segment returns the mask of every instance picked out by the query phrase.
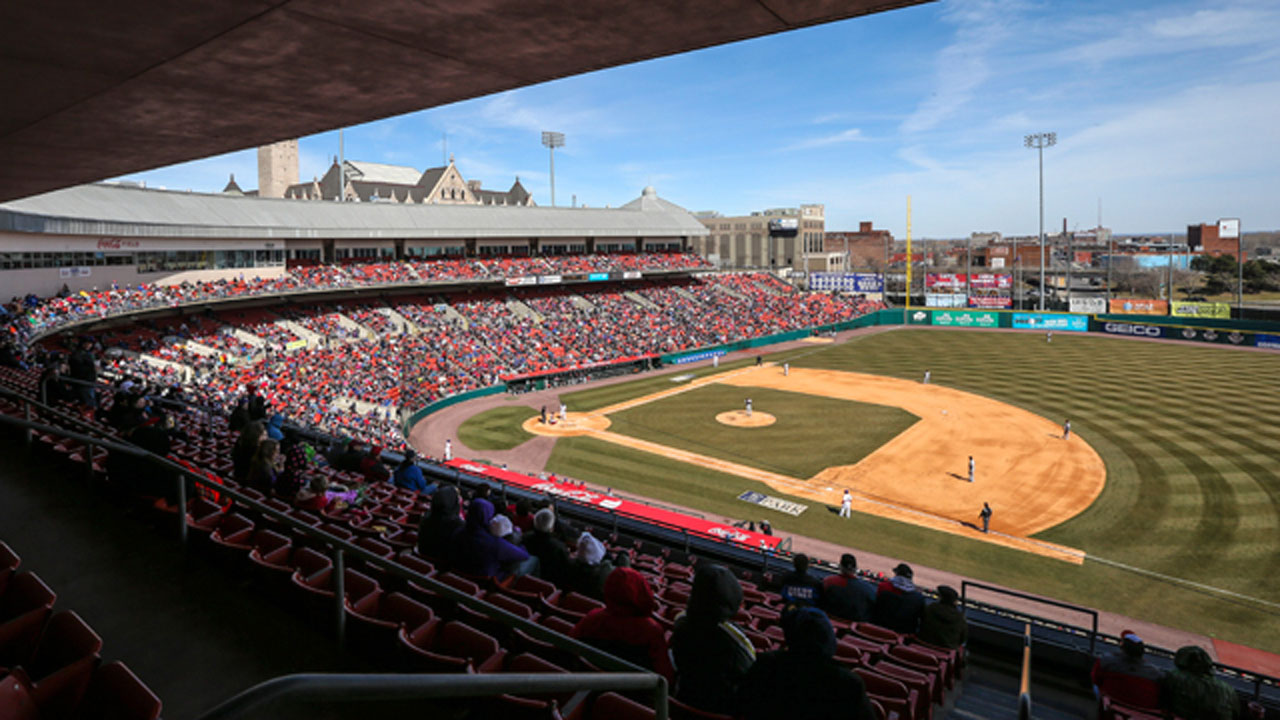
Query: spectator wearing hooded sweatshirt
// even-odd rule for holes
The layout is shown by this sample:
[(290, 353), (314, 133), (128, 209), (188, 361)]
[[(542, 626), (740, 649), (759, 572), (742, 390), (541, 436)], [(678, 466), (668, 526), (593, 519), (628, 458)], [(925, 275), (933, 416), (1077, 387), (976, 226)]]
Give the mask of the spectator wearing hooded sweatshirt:
[(1165, 673), (1160, 682), (1161, 708), (1179, 717), (1200, 720), (1233, 720), (1240, 717), (1240, 701), (1235, 692), (1223, 681), (1215, 676), (1213, 661), (1203, 648), (1189, 644), (1179, 649), (1175, 656), (1174, 669)]
[(616, 568), (609, 574), (604, 586), (605, 607), (592, 610), (575, 625), (571, 632), (571, 636), (663, 676), (670, 683), (674, 677), (663, 626), (653, 617), (657, 604), (651, 588), (642, 574), (630, 568)]
[(280, 442), (284, 439), (283, 427), (284, 418), (283, 414), (277, 413), (272, 415), (267, 423), (266, 430), (268, 438)]
[(894, 578), (883, 581), (878, 585), (873, 615), (873, 623), (900, 633), (917, 633), (924, 606), (924, 597), (914, 585), (912, 568), (903, 562), (894, 568)]
[(740, 628), (731, 621), (742, 604), (742, 589), (737, 579), (724, 566), (699, 562), (686, 611), (676, 617), (670, 645), (676, 673), (674, 696), (697, 709), (712, 713), (731, 714), (741, 681), (756, 660), (755, 648)]
[(786, 649), (761, 654), (740, 684), (735, 716), (749, 720), (826, 720), (830, 718), (853, 720), (872, 720), (875, 716), (861, 679), (833, 659), (836, 643), (835, 634), (828, 618), (822, 611), (812, 607), (802, 607), (785, 613), (782, 620), (786, 641)]
[(494, 516), (494, 506), (488, 499), (476, 498), (471, 501), (467, 509), (465, 526), (452, 543), (454, 568), (460, 572), (478, 576), (497, 577), (525, 574), (536, 569), (536, 558), (532, 558), (526, 550), (492, 534), (490, 524)]
[(533, 531), (524, 537), (524, 546), (530, 554), (538, 557), (541, 577), (561, 587), (566, 586), (571, 582), (573, 561), (564, 542), (554, 534), (556, 522), (554, 510), (550, 507), (539, 510), (533, 517)]
[(823, 608), (831, 615), (841, 619), (853, 621), (866, 621), (870, 620), (877, 590), (873, 584), (858, 577), (856, 556), (846, 552), (841, 558), (839, 574), (826, 577), (823, 581)]
[(421, 493), (429, 493), (433, 488), (428, 486), (421, 469), (415, 462), (416, 452), (412, 449), (407, 449), (404, 454), (404, 458), (397, 466), (392, 477), (392, 481), (395, 486)]
[(433, 495), (429, 512), (424, 514), (419, 526), (417, 551), (423, 556), (438, 561), (445, 560), (454, 539), (462, 530), (465, 524), (460, 514), (460, 497), (456, 486), (446, 484), (437, 488)]
[(595, 538), (587, 531), (583, 531), (577, 540), (577, 549), (573, 565), (573, 581), (571, 585), (577, 592), (598, 599), (603, 599), (605, 581), (613, 569), (613, 564), (606, 559), (606, 549), (602, 542)]

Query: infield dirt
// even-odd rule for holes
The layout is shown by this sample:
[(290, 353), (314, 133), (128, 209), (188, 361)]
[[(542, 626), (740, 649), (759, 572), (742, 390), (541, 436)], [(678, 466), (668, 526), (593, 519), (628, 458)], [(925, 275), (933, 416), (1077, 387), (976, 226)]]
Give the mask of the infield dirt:
[[(1106, 483), (1103, 459), (1077, 435), (1064, 440), (1059, 425), (1022, 409), (972, 393), (894, 378), (841, 371), (794, 368), (785, 376), (780, 367), (766, 365), (704, 377), (686, 385), (604, 408), (594, 413), (572, 413), (564, 426), (543, 426), (533, 418), (523, 426), (530, 433), (561, 436), (581, 434), (767, 483), (779, 491), (836, 505), (846, 487), (854, 492), (856, 509), (1077, 563), (1083, 560), (1084, 552), (1029, 537), (1079, 514), (1097, 498)], [(761, 388), (899, 407), (922, 419), (856, 464), (831, 467), (810, 478), (796, 478), (607, 431), (606, 415), (710, 383)], [(990, 534), (980, 533), (975, 522), (984, 501), (994, 508)], [(855, 433), (857, 428), (836, 428), (824, 441), (839, 442), (842, 433)], [(968, 482), (968, 456), (975, 457), (975, 482)]]

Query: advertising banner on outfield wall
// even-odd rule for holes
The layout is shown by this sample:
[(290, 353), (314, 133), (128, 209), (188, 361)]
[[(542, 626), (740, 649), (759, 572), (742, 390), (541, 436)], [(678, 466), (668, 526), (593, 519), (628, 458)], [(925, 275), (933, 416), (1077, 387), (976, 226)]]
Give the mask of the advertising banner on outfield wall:
[(1184, 327), (1180, 328), (1167, 328), (1166, 337), (1185, 340), (1244, 346), (1253, 346), (1255, 338), (1252, 333), (1204, 328)]
[(1088, 317), (1081, 315), (1053, 314), (1041, 313), (1020, 313), (1013, 313), (1012, 327), (1022, 329), (1054, 330), (1076, 332), (1088, 332)]
[(536, 285), (538, 281), (538, 278), (534, 276), (527, 276), (523, 277), (509, 277), (505, 279), (505, 286), (517, 286)]
[(941, 310), (932, 312), (931, 324), (935, 326), (994, 328), (999, 327), (999, 314), (992, 312), (961, 310)]
[(977, 308), (1011, 309), (1013, 304), (1013, 297), (1003, 296), (970, 295), (968, 299), (968, 307)]
[(1193, 317), (1223, 319), (1231, 319), (1231, 306), (1227, 303), (1176, 301), (1171, 304), (1170, 315), (1181, 317)]
[(967, 304), (966, 295), (962, 294), (930, 293), (926, 293), (926, 307), (965, 308)]
[(1280, 350), (1280, 336), (1269, 334), (1257, 334), (1255, 343), (1257, 347)]
[(1108, 334), (1152, 338), (1166, 337), (1166, 331), (1173, 329), (1153, 325), (1106, 321), (1096, 321), (1095, 329)]
[(927, 310), (913, 310), (909, 312), (907, 320), (909, 324), (927, 325), (931, 324), (932, 312)]
[(1090, 314), (1103, 314), (1107, 313), (1107, 300), (1103, 297), (1071, 297), (1069, 303), (1069, 309), (1071, 313)]
[(1169, 308), (1167, 300), (1120, 298), (1111, 300), (1109, 310), (1111, 314), (1167, 315)]

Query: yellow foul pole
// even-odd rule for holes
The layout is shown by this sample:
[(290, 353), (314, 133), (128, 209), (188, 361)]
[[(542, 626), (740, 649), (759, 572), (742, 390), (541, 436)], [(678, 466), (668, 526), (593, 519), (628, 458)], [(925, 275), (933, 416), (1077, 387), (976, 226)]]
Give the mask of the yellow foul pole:
[(906, 235), (906, 311), (910, 310), (912, 278), (912, 247), (911, 224), (911, 196), (907, 196)]

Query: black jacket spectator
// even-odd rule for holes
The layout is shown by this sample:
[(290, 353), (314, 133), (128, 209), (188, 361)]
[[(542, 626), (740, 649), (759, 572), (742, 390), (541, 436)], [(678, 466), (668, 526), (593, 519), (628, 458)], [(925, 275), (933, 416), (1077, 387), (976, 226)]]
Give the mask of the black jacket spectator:
[(452, 485), (441, 485), (432, 496), (430, 511), (424, 515), (420, 523), (417, 547), (419, 554), (438, 562), (448, 557), (450, 545), (465, 524), (460, 514), (460, 500), (457, 488)]
[(561, 587), (567, 586), (572, 580), (572, 559), (564, 542), (555, 535), (555, 516), (552, 508), (543, 508), (534, 515), (532, 532), (524, 536), (524, 545), (530, 554), (538, 557), (541, 577)]
[(783, 619), (787, 649), (761, 654), (742, 681), (737, 699), (737, 716), (750, 720), (827, 720), (832, 717), (847, 720), (872, 720), (875, 716), (861, 679), (833, 660), (836, 641), (833, 629), (826, 615), (816, 608), (802, 607), (786, 614)]
[(753, 645), (740, 628), (730, 621), (742, 604), (742, 589), (736, 578), (723, 566), (699, 562), (686, 612), (677, 617), (671, 639), (671, 650), (676, 672), (675, 697), (692, 706), (708, 712), (732, 714), (740, 683), (757, 659)]
[(938, 601), (927, 605), (923, 611), (918, 634), (922, 641), (946, 648), (959, 648), (967, 642), (967, 624), (965, 619), (957, 605), (958, 595), (952, 587), (944, 585), (938, 587)]
[(783, 576), (780, 582), (780, 593), (785, 603), (789, 606), (808, 606), (817, 607), (822, 604), (823, 583), (808, 573), (809, 559), (806, 555), (797, 553), (793, 559), (793, 571)]

